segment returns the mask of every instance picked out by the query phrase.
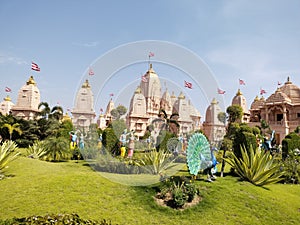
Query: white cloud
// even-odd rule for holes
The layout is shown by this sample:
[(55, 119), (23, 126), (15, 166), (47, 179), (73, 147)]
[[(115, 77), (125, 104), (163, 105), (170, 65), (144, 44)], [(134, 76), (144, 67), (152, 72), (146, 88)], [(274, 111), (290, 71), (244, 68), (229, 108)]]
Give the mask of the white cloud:
[(92, 41), (94, 42), (81, 43), (75, 42), (71, 43), (76, 46), (85, 47), (94, 47), (98, 45), (100, 43), (96, 41)]
[(19, 57), (14, 56), (10, 54), (4, 53), (0, 53), (0, 64), (13, 63), (13, 64), (22, 65), (27, 65), (30, 64), (23, 59)]

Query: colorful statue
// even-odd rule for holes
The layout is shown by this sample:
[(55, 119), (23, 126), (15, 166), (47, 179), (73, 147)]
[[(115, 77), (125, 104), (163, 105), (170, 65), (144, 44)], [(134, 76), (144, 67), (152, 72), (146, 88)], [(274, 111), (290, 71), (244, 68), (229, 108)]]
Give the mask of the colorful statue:
[(102, 148), (102, 134), (99, 135), (99, 136), (97, 148), (100, 149)]
[(196, 133), (191, 136), (191, 137), (188, 142), (187, 151), (186, 149), (187, 157), (187, 162), (190, 174), (197, 176), (197, 175), (200, 170), (201, 169), (205, 169), (209, 167), (211, 165), (208, 165), (210, 160), (211, 160), (211, 156), (210, 145), (208, 141), (204, 135), (200, 133)]
[(272, 142), (274, 138), (275, 131), (273, 129), (271, 137), (268, 139), (265, 137), (264, 136), (264, 140), (262, 144), (261, 143), (261, 148), (267, 151), (271, 150), (272, 148)]
[(216, 166), (217, 162), (215, 157), (208, 141), (204, 135), (200, 133), (196, 133), (192, 135), (192, 136), (189, 140), (186, 152), (187, 154), (187, 162), (190, 174), (197, 176), (198, 172), (202, 169), (203, 169), (204, 174), (207, 174), (207, 181), (211, 182), (213, 180), (217, 178), (213, 175), (212, 169)]
[(82, 132), (79, 138), (79, 147), (82, 151), (84, 148), (84, 139), (87, 135), (84, 136)]
[(127, 136), (128, 135), (131, 133), (127, 133), (127, 129), (126, 128), (120, 136), (120, 139), (119, 140), (121, 144), (121, 148), (120, 149), (121, 153), (121, 157), (124, 157), (126, 153), (126, 146), (125, 148), (127, 141), (128, 143)]
[(77, 147), (77, 137), (76, 132), (72, 131), (69, 132), (70, 138), (70, 142), (71, 140), (70, 145), (70, 149), (73, 150)]
[(132, 130), (130, 133), (129, 143), (128, 158), (132, 158), (134, 150), (134, 148), (135, 142), (134, 144), (135, 139), (134, 135), (134, 131)]

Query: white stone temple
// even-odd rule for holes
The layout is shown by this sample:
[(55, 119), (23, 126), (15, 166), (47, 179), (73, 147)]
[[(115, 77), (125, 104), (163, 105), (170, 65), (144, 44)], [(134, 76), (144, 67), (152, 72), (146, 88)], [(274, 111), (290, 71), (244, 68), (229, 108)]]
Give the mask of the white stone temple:
[(7, 115), (11, 113), (11, 110), (14, 105), (14, 104), (11, 100), (11, 98), (7, 95), (0, 104), (0, 113), (3, 115)]
[(96, 116), (94, 109), (94, 99), (90, 84), (89, 83), (87, 79), (82, 85), (78, 92), (76, 96), (75, 103), (75, 105), (71, 113), (72, 113), (72, 119), (73, 125), (77, 128), (89, 129), (90, 125), (93, 123)]
[(130, 130), (135, 130), (135, 134), (140, 137), (144, 135), (147, 127), (151, 124), (154, 119), (158, 118), (159, 110), (164, 108), (169, 118), (172, 113), (179, 113), (178, 122), (180, 126), (179, 134), (180, 133), (184, 134), (200, 128), (200, 113), (194, 108), (189, 99), (188, 101), (182, 92), (177, 98), (173, 93), (171, 97), (167, 89), (162, 95), (161, 92), (161, 83), (159, 77), (153, 69), (150, 63), (149, 69), (144, 76), (145, 79), (141, 81), (140, 85), (137, 88), (132, 96), (126, 120), (127, 125)]
[(34, 80), (33, 76), (31, 76), (24, 86), (21, 87), (18, 93), (18, 97), (16, 105), (13, 106), (11, 110), (13, 116), (20, 117), (24, 119), (29, 120), (34, 119), (37, 114), (39, 111), (38, 107), (40, 103), (40, 92), (35, 81)]

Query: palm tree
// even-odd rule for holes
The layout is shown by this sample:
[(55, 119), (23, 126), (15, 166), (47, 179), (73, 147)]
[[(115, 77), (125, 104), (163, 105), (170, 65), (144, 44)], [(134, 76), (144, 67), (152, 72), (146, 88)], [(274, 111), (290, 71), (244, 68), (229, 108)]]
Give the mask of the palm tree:
[(46, 102), (42, 102), (38, 105), (38, 109), (42, 110), (39, 112), (40, 117), (41, 115), (42, 117), (43, 118), (48, 119), (48, 117), (50, 113), (50, 108), (48, 103)]
[(6, 123), (1, 127), (6, 128), (7, 128), (9, 133), (10, 139), (10, 140), (12, 139), (12, 135), (14, 131), (18, 132), (20, 136), (22, 134), (22, 130), (20, 129), (20, 125), (17, 123), (13, 124), (13, 125)]
[[(177, 121), (178, 116), (179, 118), (179, 114), (177, 113), (173, 113), (168, 119), (168, 116), (165, 110), (164, 109), (160, 109), (158, 114), (159, 118), (155, 119), (154, 119), (152, 123), (160, 122), (162, 123), (161, 128), (161, 130), (165, 130), (174, 133), (178, 133), (178, 129), (180, 126), (178, 122)], [(174, 127), (175, 125), (175, 129)]]
[(68, 146), (68, 142), (66, 138), (62, 137), (48, 137), (50, 138), (46, 139), (45, 145), (45, 149), (46, 149), (45, 155), (48, 160), (55, 161), (59, 161), (69, 159), (71, 158), (71, 153)]
[(57, 120), (62, 120), (63, 116), (63, 108), (60, 106), (54, 106), (51, 110), (51, 118), (53, 118)]

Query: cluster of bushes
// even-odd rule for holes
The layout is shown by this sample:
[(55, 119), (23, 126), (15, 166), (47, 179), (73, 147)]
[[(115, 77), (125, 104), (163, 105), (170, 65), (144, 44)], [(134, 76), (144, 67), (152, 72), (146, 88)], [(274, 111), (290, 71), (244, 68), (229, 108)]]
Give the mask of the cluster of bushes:
[(158, 189), (158, 193), (156, 196), (157, 198), (162, 199), (167, 206), (178, 209), (179, 208), (183, 208), (186, 203), (189, 203), (193, 201), (196, 196), (200, 195), (199, 189), (196, 186), (193, 182), (185, 177), (170, 177), (170, 178), (163, 180), (161, 184)]
[(88, 220), (82, 219), (78, 214), (72, 213), (74, 214), (57, 214), (59, 215), (50, 214), (43, 216), (32, 216), (20, 218), (16, 218), (10, 219), (4, 221), (0, 221), (0, 224), (5, 225), (37, 225), (46, 224), (57, 225), (61, 224), (74, 225), (82, 224), (93, 225), (111, 225), (111, 222), (104, 219), (101, 221)]

